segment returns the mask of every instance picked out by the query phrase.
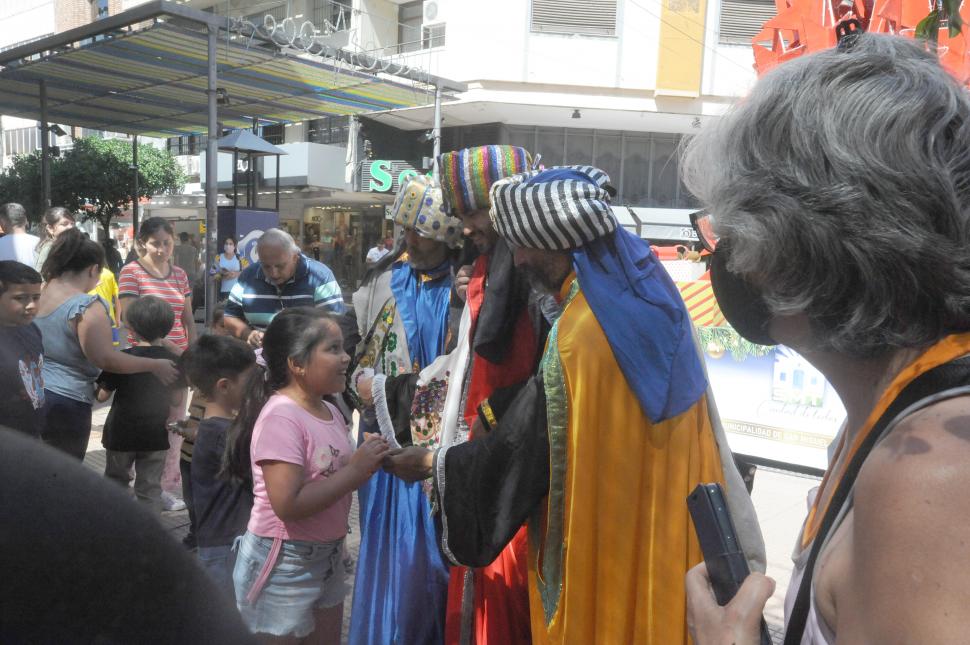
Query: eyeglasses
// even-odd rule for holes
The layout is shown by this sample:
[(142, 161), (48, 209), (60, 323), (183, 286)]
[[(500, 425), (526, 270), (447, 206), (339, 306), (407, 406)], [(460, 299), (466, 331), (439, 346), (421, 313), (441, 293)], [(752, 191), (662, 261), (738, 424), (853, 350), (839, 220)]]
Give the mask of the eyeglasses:
[(713, 215), (705, 210), (701, 210), (689, 214), (691, 225), (696, 233), (699, 240), (706, 250), (713, 253), (716, 249), (719, 237), (713, 230)]

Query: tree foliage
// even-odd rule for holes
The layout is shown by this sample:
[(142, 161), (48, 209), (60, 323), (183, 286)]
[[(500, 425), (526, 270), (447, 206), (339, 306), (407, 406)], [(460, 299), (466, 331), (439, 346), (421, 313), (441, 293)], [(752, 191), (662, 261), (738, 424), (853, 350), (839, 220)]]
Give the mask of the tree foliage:
[[(133, 181), (133, 159), (131, 142), (123, 139), (106, 139), (87, 137), (76, 141), (73, 148), (61, 157), (51, 159), (51, 193), (52, 205), (63, 206), (82, 215), (86, 219), (95, 219), (107, 233), (113, 216), (132, 203)], [(15, 201), (24, 205), (32, 220), (38, 220), (41, 215), (40, 151), (16, 157), (11, 167), (0, 174), (0, 202)], [(180, 192), (184, 188), (185, 178), (181, 168), (167, 152), (146, 144), (139, 144), (138, 151), (139, 197), (149, 197), (155, 194)]]

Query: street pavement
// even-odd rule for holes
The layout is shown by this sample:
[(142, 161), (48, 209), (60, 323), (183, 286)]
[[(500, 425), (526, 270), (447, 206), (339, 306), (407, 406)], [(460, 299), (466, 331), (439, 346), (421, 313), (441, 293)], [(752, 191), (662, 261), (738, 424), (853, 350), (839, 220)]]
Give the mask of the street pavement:
[[(776, 591), (766, 606), (765, 618), (773, 637), (774, 644), (782, 643), (783, 601), (792, 570), (791, 553), (807, 510), (806, 503), (808, 492), (819, 484), (819, 479), (778, 471), (759, 469), (755, 478), (752, 496), (766, 544), (767, 558), (767, 574), (777, 581)], [(101, 445), (101, 431), (109, 407), (103, 403), (95, 409), (93, 421), (94, 428), (84, 463), (101, 474), (104, 470), (105, 453)], [(189, 521), (187, 511), (160, 513), (160, 520), (164, 528), (179, 542), (187, 534)], [(356, 563), (358, 557), (360, 536), (359, 532), (357, 499), (355, 494), (350, 515), (350, 530), (346, 543), (349, 557)], [(354, 575), (351, 569), (348, 576), (348, 590), (344, 606), (344, 622), (342, 642), (347, 642)]]

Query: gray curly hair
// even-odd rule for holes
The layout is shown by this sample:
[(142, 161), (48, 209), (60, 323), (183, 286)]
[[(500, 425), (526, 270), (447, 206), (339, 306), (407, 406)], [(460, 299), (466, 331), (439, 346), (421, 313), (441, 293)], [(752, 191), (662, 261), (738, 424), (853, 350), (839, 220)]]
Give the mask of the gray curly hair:
[(713, 214), (715, 231), (731, 245), (730, 268), (758, 286), (773, 314), (805, 313), (811, 322), (818, 347), (861, 357), (878, 355), (894, 349), (927, 345), (951, 332), (970, 330), (970, 94), (942, 69), (936, 56), (913, 41), (897, 37), (866, 34), (859, 37), (848, 51), (831, 49), (786, 63), (767, 74), (727, 116), (688, 142), (681, 161), (685, 184)]

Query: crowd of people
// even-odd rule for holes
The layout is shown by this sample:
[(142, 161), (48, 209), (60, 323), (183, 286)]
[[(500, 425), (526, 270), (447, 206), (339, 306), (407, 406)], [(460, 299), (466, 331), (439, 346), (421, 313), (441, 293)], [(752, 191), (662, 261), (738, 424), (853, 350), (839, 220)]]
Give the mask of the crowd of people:
[[(257, 241), (258, 262), (238, 265), (230, 237), (218, 259), (227, 303), (201, 335), (191, 317), (192, 279), (173, 261), (174, 233), (165, 220), (149, 218), (138, 231), (142, 255), (120, 269), (116, 302), (96, 290), (107, 264), (104, 249), (69, 225), (66, 211), (43, 216), (47, 241), (24, 240), (22, 209), (5, 206), (0, 252), (22, 252), (24, 261), (0, 260), (0, 410), (5, 425), (48, 446), (0, 433), (12, 453), (114, 504), (152, 550), (117, 578), (155, 571), (159, 599), (173, 592), (172, 575), (203, 598), (185, 629), (207, 629), (206, 642), (263, 641), (340, 643), (345, 598), (353, 576), (349, 639), (352, 644), (422, 643), (758, 643), (763, 606), (773, 592), (757, 517), (724, 435), (687, 309), (649, 244), (620, 227), (610, 204), (615, 192), (605, 171), (589, 166), (543, 167), (522, 147), (487, 145), (442, 154), (434, 177), (410, 177), (390, 211), (402, 235), (370, 253), (363, 285), (346, 299), (329, 266), (306, 254), (286, 231), (271, 228)], [(691, 219), (710, 260), (712, 287), (727, 321), (750, 342), (791, 346), (824, 373), (846, 406), (847, 417), (795, 548), (795, 573), (786, 603), (787, 643), (958, 643), (966, 639), (970, 594), (962, 580), (968, 510), (964, 495), (970, 418), (970, 151), (970, 97), (929, 52), (905, 39), (861, 34), (842, 47), (794, 60), (766, 75), (741, 104), (692, 139), (682, 156), (685, 183), (707, 208)], [(721, 483), (751, 574), (725, 607), (717, 604), (685, 501), (697, 483)], [(0, 634), (64, 631), (57, 618), (97, 609), (70, 586), (114, 557), (98, 550), (66, 570), (42, 628), (36, 608), (7, 619), (33, 593), (4, 593)], [(146, 513), (172, 507), (164, 493), (183, 492), (192, 525), (187, 543), (201, 567), (151, 537)], [(91, 433), (92, 404), (111, 400), (104, 430), (105, 480), (84, 480), (77, 472)], [(360, 552), (351, 573), (345, 545), (354, 493), (359, 497)], [(98, 617), (77, 630), (108, 640), (138, 624)], [(70, 513), (43, 484), (44, 513)], [(3, 498), (28, 525), (31, 499)], [(143, 606), (145, 593), (133, 593), (119, 605)], [(173, 560), (167, 574), (157, 574), (159, 557)], [(166, 630), (141, 635), (171, 641)]]

